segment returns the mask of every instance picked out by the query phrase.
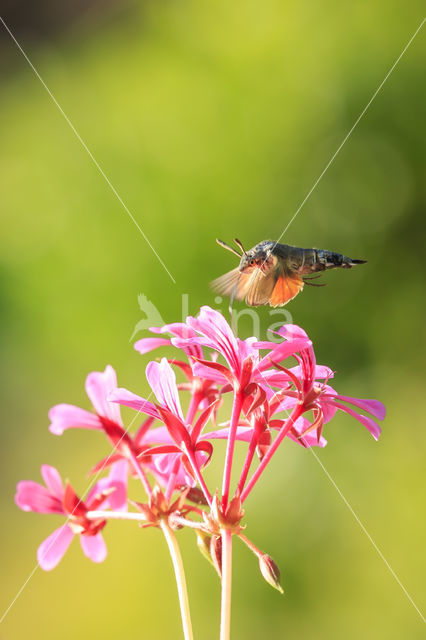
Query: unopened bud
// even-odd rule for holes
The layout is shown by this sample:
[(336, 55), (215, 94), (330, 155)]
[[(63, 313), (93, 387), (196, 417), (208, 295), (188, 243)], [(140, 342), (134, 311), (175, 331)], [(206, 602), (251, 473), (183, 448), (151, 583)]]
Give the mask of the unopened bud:
[(210, 554), (212, 562), (220, 578), (222, 577), (222, 540), (221, 536), (212, 536), (210, 543)]
[(197, 545), (199, 550), (205, 559), (206, 558), (210, 564), (213, 564), (212, 558), (210, 552), (211, 536), (210, 536), (202, 531), (196, 529), (197, 541)]
[(200, 488), (196, 487), (193, 487), (188, 490), (187, 497), (187, 499), (192, 502), (199, 505), (207, 505), (208, 503), (205, 496), (203, 492)]
[(226, 520), (227, 524), (234, 525), (238, 525), (244, 515), (244, 510), (242, 509), (240, 496), (238, 492), (232, 499), (229, 504), (226, 511)]
[(259, 555), (259, 565), (262, 575), (267, 582), (273, 587), (277, 589), (280, 593), (284, 593), (283, 589), (280, 582), (280, 571), (277, 565), (271, 557), (267, 554)]

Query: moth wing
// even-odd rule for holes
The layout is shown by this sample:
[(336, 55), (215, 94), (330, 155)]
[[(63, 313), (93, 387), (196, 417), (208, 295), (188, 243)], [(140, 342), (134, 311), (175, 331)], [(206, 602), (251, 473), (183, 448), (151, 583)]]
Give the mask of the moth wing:
[(241, 273), (237, 267), (212, 281), (210, 286), (215, 292), (228, 297), (232, 297), (237, 300), (243, 300), (247, 294), (250, 277), (250, 275), (244, 274)]
[(301, 277), (296, 273), (285, 268), (280, 263), (275, 274), (275, 285), (269, 300), (269, 303), (271, 307), (283, 306), (295, 297), (304, 288), (304, 283)]
[(265, 274), (259, 269), (255, 269), (249, 277), (248, 288), (246, 302), (249, 306), (258, 306), (267, 304), (274, 289), (276, 278), (273, 270), (266, 274)]

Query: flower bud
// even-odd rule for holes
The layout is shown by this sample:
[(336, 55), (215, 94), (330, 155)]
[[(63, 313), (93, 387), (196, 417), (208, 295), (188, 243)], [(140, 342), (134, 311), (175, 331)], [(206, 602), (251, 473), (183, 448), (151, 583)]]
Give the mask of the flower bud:
[(241, 500), (238, 492), (232, 499), (229, 504), (226, 511), (226, 524), (235, 526), (239, 524), (241, 520), (244, 515), (244, 510), (242, 509)]
[(213, 564), (212, 558), (210, 552), (211, 537), (207, 534), (200, 530), (196, 530), (197, 540), (197, 545), (199, 550), (205, 559), (206, 558), (210, 564)]
[(266, 554), (259, 555), (259, 565), (262, 575), (267, 582), (273, 587), (277, 589), (280, 593), (284, 593), (283, 589), (280, 583), (280, 571), (277, 565), (274, 561), (270, 556)]
[(212, 562), (220, 578), (222, 577), (222, 540), (221, 536), (212, 536), (210, 543), (210, 554)]
[(208, 503), (203, 492), (200, 488), (196, 487), (191, 487), (193, 488), (189, 488), (187, 495), (187, 499), (193, 503), (200, 505), (207, 505)]

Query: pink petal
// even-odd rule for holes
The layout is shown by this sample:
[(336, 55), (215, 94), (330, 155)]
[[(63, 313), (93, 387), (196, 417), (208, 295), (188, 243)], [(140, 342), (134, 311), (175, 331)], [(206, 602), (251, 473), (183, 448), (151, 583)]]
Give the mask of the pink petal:
[(174, 442), (179, 448), (184, 445), (191, 448), (191, 439), (188, 428), (184, 422), (178, 417), (167, 409), (160, 407), (159, 411), (161, 418), (168, 430)]
[(86, 502), (90, 509), (90, 501), (98, 493), (113, 488), (114, 492), (107, 496), (102, 504), (97, 506), (98, 509), (110, 507), (114, 510), (119, 511), (127, 511), (127, 490), (128, 468), (128, 464), (127, 460), (121, 460), (112, 465), (108, 476), (99, 480), (87, 497)]
[(347, 413), (356, 419), (368, 429), (376, 440), (378, 440), (381, 433), (381, 428), (374, 420), (367, 416), (360, 414), (346, 406), (336, 402), (331, 403), (336, 407)]
[[(282, 371), (271, 369), (266, 371), (262, 371), (262, 376), (275, 386), (278, 386), (291, 379), (289, 375)], [(313, 372), (313, 376), (316, 380), (329, 379), (334, 377), (334, 371), (326, 366), (320, 365), (316, 365)], [(289, 371), (295, 376), (300, 379), (304, 373), (303, 369), (299, 366), (289, 368)]]
[(160, 473), (164, 474), (171, 473), (172, 469), (177, 458), (180, 457), (180, 454), (172, 453), (168, 453), (166, 454), (160, 454), (155, 456), (154, 460), (154, 464)]
[(171, 342), (170, 339), (162, 338), (144, 338), (137, 341), (134, 345), (134, 347), (139, 353), (144, 354), (162, 346), (170, 346)]
[[(229, 436), (229, 427), (205, 433), (201, 435), (200, 440), (221, 439), (227, 439)], [(252, 427), (237, 427), (236, 438), (238, 441), (250, 442), (252, 434), (254, 430)]]
[(323, 420), (324, 424), (325, 424), (331, 421), (334, 417), (337, 411), (337, 407), (333, 405), (335, 404), (334, 403), (324, 402), (320, 400), (321, 410), (322, 408), (323, 414)]
[(32, 511), (40, 513), (58, 513), (63, 514), (64, 512), (62, 505), (62, 501), (50, 493), (48, 489), (37, 483), (32, 481), (20, 481), (17, 486), (17, 492), (15, 496), (15, 501), (18, 507), (25, 511)]
[(180, 402), (179, 395), (176, 383), (176, 377), (172, 368), (165, 357), (159, 362), (151, 362), (147, 365), (146, 372), (146, 376), (159, 404), (168, 409), (172, 413), (183, 421), (184, 420)]
[(64, 493), (64, 489), (61, 477), (58, 471), (54, 467), (47, 465), (42, 465), (41, 470), (41, 474), (46, 485), (50, 492), (61, 501)]
[[(302, 446), (309, 448), (313, 446), (318, 446), (322, 448), (327, 445), (327, 441), (321, 434), (319, 442), (316, 431), (308, 431), (303, 437), (299, 437), (296, 435), (290, 432), (287, 435), (290, 439)], [(309, 428), (310, 424), (309, 420), (302, 416), (294, 422), (294, 428), (296, 432), (299, 436)]]
[(303, 329), (297, 325), (293, 324), (285, 324), (275, 333), (289, 340), (293, 340), (296, 338), (304, 338), (309, 340), (307, 333)]
[[(210, 380), (215, 381), (215, 373), (213, 376), (209, 375), (208, 370), (211, 370), (217, 373), (224, 378), (224, 382), (227, 382), (233, 386), (237, 381), (236, 377), (233, 371), (224, 365), (212, 360), (200, 360), (202, 361), (194, 362), (193, 373), (197, 372), (196, 376)], [(243, 366), (244, 372), (241, 369), (241, 378), (250, 378), (252, 370), (252, 360), (250, 359), (245, 361)], [(197, 364), (201, 365), (204, 369), (202, 371), (194, 366)], [(240, 381), (243, 385), (243, 380)]]
[(384, 420), (386, 413), (386, 408), (384, 404), (377, 400), (371, 399), (361, 399), (339, 395), (336, 395), (338, 399), (358, 407), (374, 416), (375, 417), (380, 420)]
[(301, 438), (300, 438), (290, 433), (286, 435), (292, 440), (302, 446), (309, 448), (315, 446), (319, 446), (321, 449), (327, 445), (327, 441), (321, 434), (319, 444), (317, 436), (315, 432), (311, 432), (306, 434)]
[(259, 356), (259, 352), (258, 348), (254, 346), (256, 344), (257, 338), (251, 337), (244, 340), (237, 339), (238, 343), (241, 360), (245, 360), (246, 358), (250, 357), (257, 363)]
[[(186, 323), (172, 323), (159, 328), (151, 328), (151, 331), (155, 333), (170, 333), (175, 337), (170, 341), (173, 345), (183, 349), (187, 355), (193, 355), (202, 359), (203, 355), (200, 339), (199, 337), (192, 343), (191, 338), (196, 337), (195, 331)], [(174, 339), (181, 340), (181, 344), (175, 344)]]
[(203, 410), (195, 423), (191, 432), (191, 438), (194, 443), (200, 436), (204, 428), (218, 404), (219, 400), (215, 400), (214, 402), (210, 404), (207, 408)]
[(142, 443), (147, 444), (169, 444), (174, 443), (166, 427), (157, 427), (147, 432)]
[(80, 535), (80, 543), (84, 554), (90, 559), (94, 562), (99, 563), (104, 561), (107, 555), (107, 550), (105, 542), (101, 533), (99, 533), (93, 536), (84, 535)]
[(86, 381), (85, 386), (87, 394), (91, 401), (97, 413), (101, 416), (105, 417), (122, 426), (120, 411), (119, 407), (108, 400), (110, 392), (117, 388), (117, 379), (115, 371), (109, 364), (103, 372), (93, 372), (88, 375)]
[(273, 348), (278, 344), (282, 344), (281, 343), (270, 341), (256, 341), (254, 344), (255, 348), (262, 350), (267, 349), (269, 350)]
[(202, 306), (198, 318), (188, 318), (187, 321), (192, 328), (207, 338), (206, 345), (219, 351), (225, 358), (237, 377), (239, 375), (240, 361), (239, 347), (238, 342), (231, 328), (221, 313), (206, 306)]
[(205, 365), (200, 362), (194, 362), (193, 367), (193, 373), (195, 377), (204, 378), (213, 381), (219, 384), (224, 384), (228, 382), (226, 377), (218, 370), (216, 370), (211, 367)]
[(159, 334), (168, 333), (172, 334), (173, 336), (185, 338), (193, 337), (195, 334), (193, 330), (185, 323), (181, 322), (177, 322), (173, 323), (167, 324), (160, 327), (151, 327), (150, 330), (151, 332)]
[(38, 549), (37, 554), (38, 563), (42, 569), (49, 571), (56, 567), (66, 552), (74, 536), (74, 534), (66, 523), (56, 530), (45, 540), (41, 544)]
[(50, 432), (56, 435), (61, 435), (66, 429), (73, 428), (102, 429), (101, 424), (98, 417), (92, 413), (76, 406), (67, 404), (59, 404), (51, 408), (48, 415), (51, 423), (49, 427)]
[(296, 340), (280, 343), (282, 344), (274, 344), (273, 350), (261, 360), (255, 370), (262, 371), (271, 367), (273, 363), (279, 363), (298, 352), (311, 346), (311, 343), (305, 339), (294, 339)]
[(154, 404), (143, 398), (131, 392), (124, 388), (118, 388), (109, 393), (109, 397), (110, 401), (126, 406), (130, 407), (141, 413), (148, 415), (155, 418), (159, 418), (158, 412)]
[(172, 338), (171, 341), (172, 345), (182, 349), (189, 346), (207, 346), (212, 347), (212, 342), (208, 338), (196, 335), (192, 335), (188, 338), (177, 336)]

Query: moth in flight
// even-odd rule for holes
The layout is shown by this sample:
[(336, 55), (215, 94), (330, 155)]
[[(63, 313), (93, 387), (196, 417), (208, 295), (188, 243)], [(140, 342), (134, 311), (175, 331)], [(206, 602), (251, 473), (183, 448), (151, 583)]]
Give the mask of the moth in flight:
[(305, 284), (312, 286), (326, 286), (309, 281), (320, 277), (321, 273), (314, 275), (325, 270), (337, 268), (351, 268), (355, 265), (364, 264), (365, 260), (352, 259), (339, 253), (311, 248), (306, 249), (278, 243), (268, 240), (260, 242), (249, 251), (245, 251), (242, 244), (237, 238), (234, 241), (241, 253), (224, 242), (217, 239), (218, 244), (241, 258), (239, 266), (213, 281), (211, 285), (214, 291), (222, 295), (229, 296), (233, 300), (245, 300), (249, 306), (269, 305), (273, 307), (283, 306), (295, 297), (303, 288)]

